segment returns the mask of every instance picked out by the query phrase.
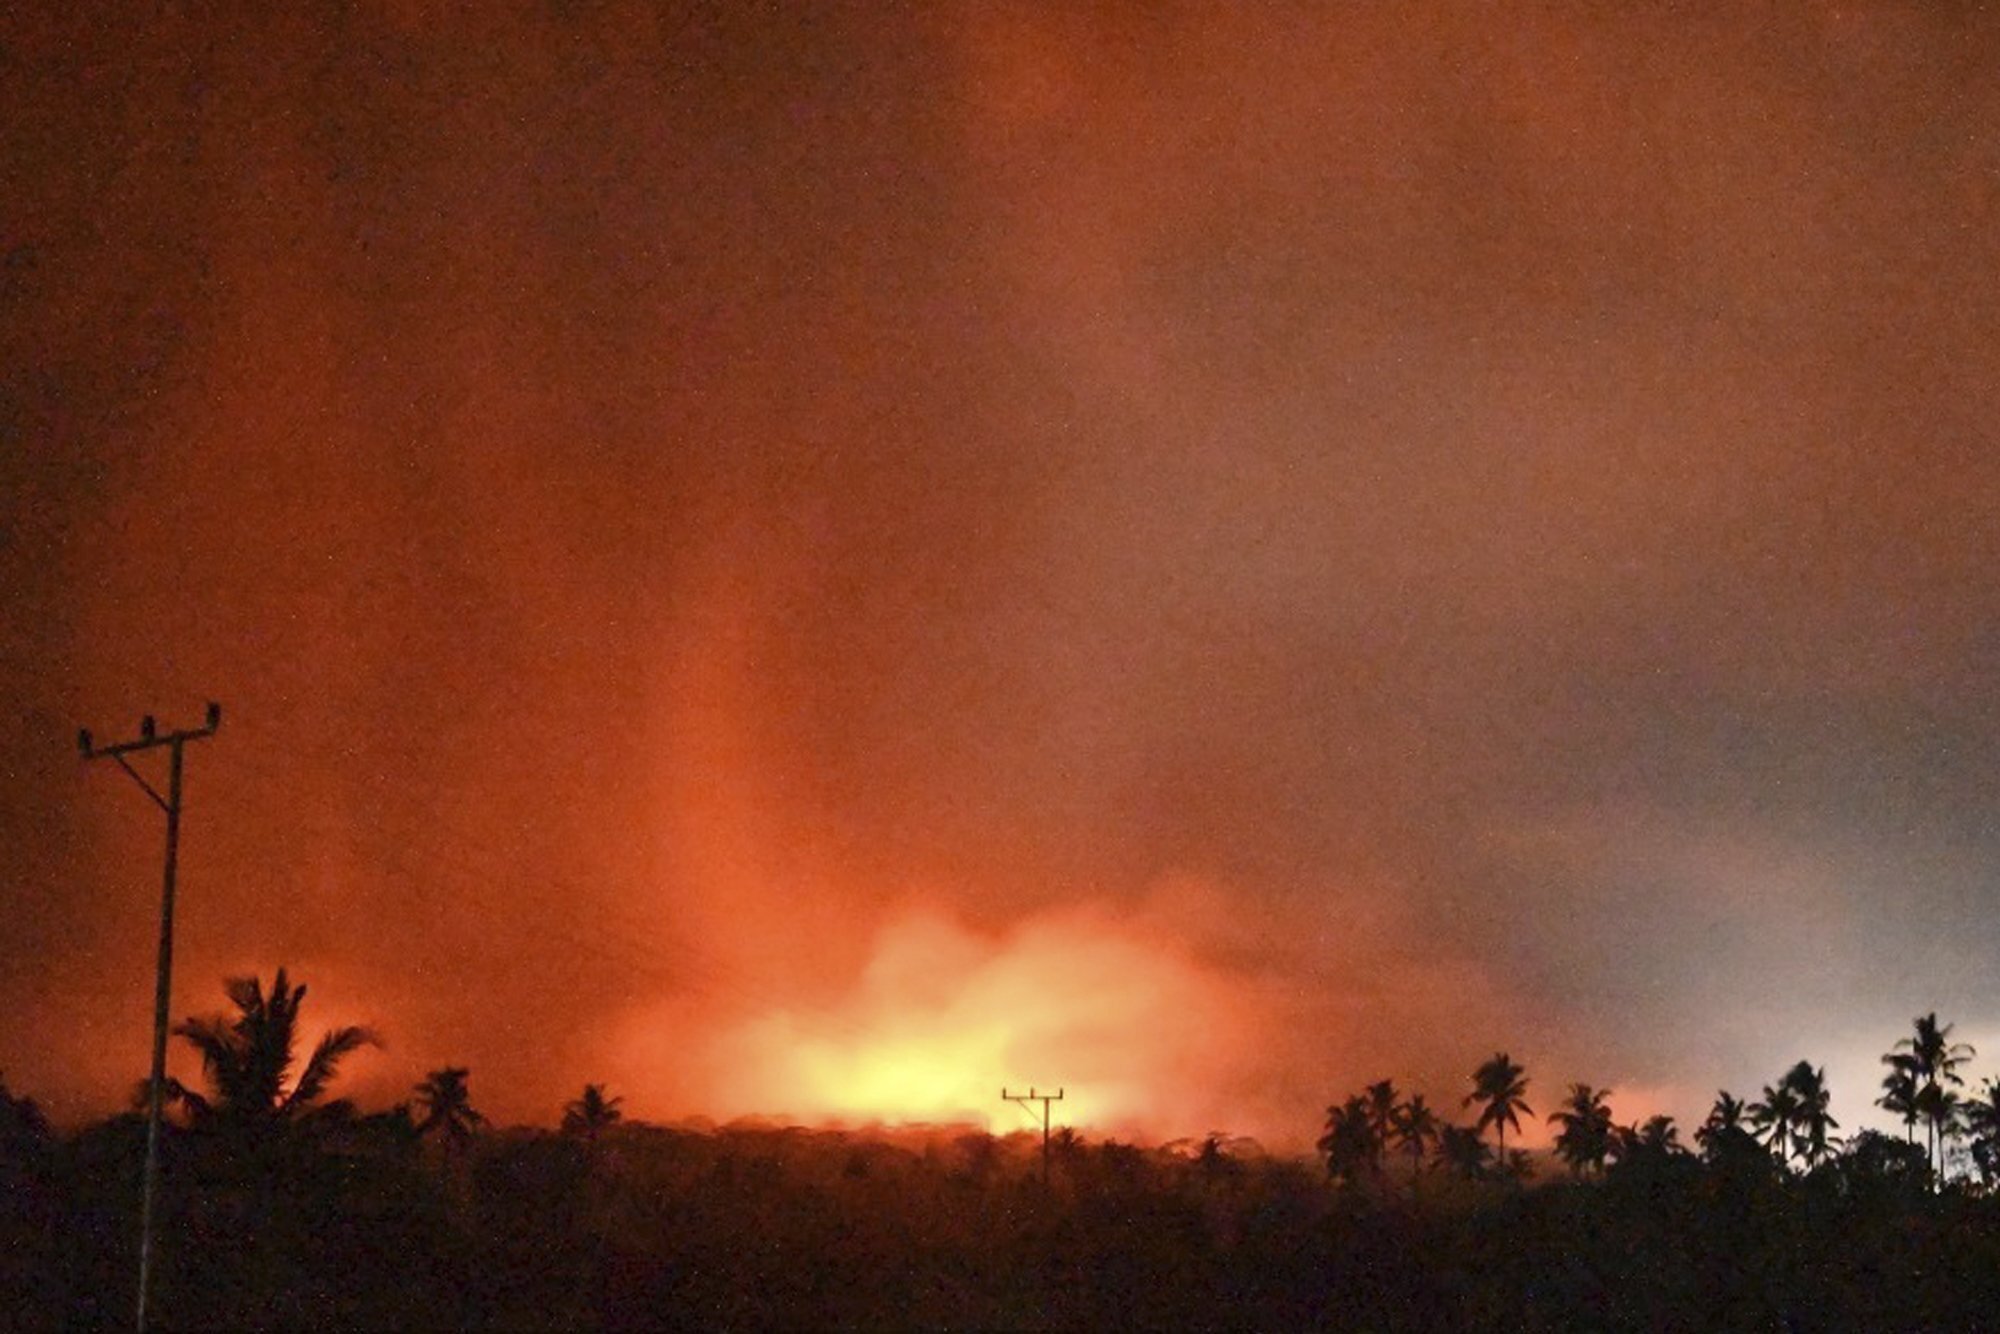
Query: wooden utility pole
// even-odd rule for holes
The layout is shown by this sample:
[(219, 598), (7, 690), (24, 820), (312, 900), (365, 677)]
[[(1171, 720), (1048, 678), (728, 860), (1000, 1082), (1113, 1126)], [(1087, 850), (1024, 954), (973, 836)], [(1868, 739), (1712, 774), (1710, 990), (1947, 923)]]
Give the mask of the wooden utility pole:
[(1004, 1086), (1001, 1093), (1003, 1099), (1020, 1105), (1031, 1116), (1035, 1113), (1027, 1106), (1031, 1102), (1041, 1102), (1042, 1146), (1042, 1176), (1044, 1187), (1049, 1183), (1050, 1123), (1050, 1103), (1063, 1098), (1065, 1092), (1060, 1087), (1055, 1094), (1039, 1094), (1032, 1085), (1025, 1095), (1010, 1094)]
[[(151, 714), (142, 719), (138, 739), (97, 747), (88, 729), (79, 731), (79, 748), (84, 760), (111, 757), (165, 813), (167, 822), (160, 931), (156, 965), (155, 1011), (142, 1208), (136, 1327), (142, 1333), (147, 1327), (155, 1203), (159, 1165), (159, 1142), (162, 1117), (170, 996), (173, 936), (172, 931), (182, 793), (183, 749), (186, 742), (208, 738), (218, 730), (221, 719), (221, 705), (210, 702), (204, 727), (159, 734)], [(163, 795), (127, 761), (126, 755), (162, 746), (170, 748), (167, 794)]]

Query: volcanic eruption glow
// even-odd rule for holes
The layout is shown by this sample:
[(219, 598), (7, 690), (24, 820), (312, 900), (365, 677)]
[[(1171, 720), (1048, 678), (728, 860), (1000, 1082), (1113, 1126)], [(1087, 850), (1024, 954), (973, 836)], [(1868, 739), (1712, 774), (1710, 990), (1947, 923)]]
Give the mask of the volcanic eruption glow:
[(1753, 1089), (1803, 1054), (1827, 1060), (1848, 1130), (1875, 1117), (1876, 1054), (1922, 1006), (1994, 1032), (2000, 728), (1994, 246), (1999, 29), (1960, 6), (1795, 6), (1756, 24), (1564, 6), (1494, 21), (1479, 8), (1004, 6), (459, 6), (448, 23), (365, 0), (212, 19), (193, 6), (12, 6), (0, 23), (11, 97), (0, 175), (20, 205), (0, 241), (0, 755), (9, 941), (0, 951), (0, 1071), (70, 1125), (122, 1106), (149, 1056), (160, 833), (157, 811), (70, 739), (228, 707), (227, 728), (190, 758), (171, 1015), (215, 1010), (221, 978), (291, 968), (319, 1022), (380, 1029), (341, 1087), (363, 1107), (393, 1106), (433, 1067), (466, 1067), (492, 1121), (549, 1125), (588, 1080), (644, 1118), (1024, 1119), (1000, 1087), (1064, 1088), (1058, 1119), (1098, 1133), (1315, 1140), (1329, 1101), (1386, 1076), (1458, 1113), (1469, 1071), (1500, 1049), (1528, 1064), (1537, 1111), (1572, 1078), (1698, 1119), (1714, 1086)]
[[(722, 1115), (775, 1114), (852, 1123), (965, 1121), (1005, 1131), (1018, 1123), (1000, 1099), (1001, 1088), (1065, 1090), (1056, 1120), (1109, 1133), (1159, 1132), (1179, 1119), (1160, 1115), (1178, 1082), (1193, 1071), (1221, 1072), (1223, 1089), (1261, 1009), (1253, 988), (1150, 933), (1144, 924), (1087, 907), (1046, 912), (1005, 933), (987, 934), (935, 908), (916, 906), (890, 918), (876, 936), (872, 955), (850, 989), (819, 1003), (781, 1003), (755, 1009), (722, 1029), (700, 1064), (713, 1074), (703, 1102)], [(641, 1033), (634, 1065), (647, 1064), (648, 1034)]]

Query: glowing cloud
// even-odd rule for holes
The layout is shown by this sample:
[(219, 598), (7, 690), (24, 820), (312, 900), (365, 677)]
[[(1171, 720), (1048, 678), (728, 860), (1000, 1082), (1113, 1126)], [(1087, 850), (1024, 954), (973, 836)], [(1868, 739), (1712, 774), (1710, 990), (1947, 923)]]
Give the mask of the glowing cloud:
[(941, 910), (917, 907), (892, 917), (878, 932), (871, 957), (848, 994), (825, 1004), (789, 1003), (745, 1018), (712, 1039), (706, 1064), (716, 1074), (703, 1105), (721, 1115), (767, 1113), (846, 1121), (972, 1120), (1002, 1131), (1015, 1126), (999, 1095), (1002, 1084), (1067, 1089), (1058, 1119), (1110, 1134), (1180, 1122), (1163, 1105), (1190, 1070), (1223, 1071), (1234, 1065), (1259, 1008), (1241, 983), (1140, 926), (1088, 908), (1045, 913), (1001, 934), (983, 934)]

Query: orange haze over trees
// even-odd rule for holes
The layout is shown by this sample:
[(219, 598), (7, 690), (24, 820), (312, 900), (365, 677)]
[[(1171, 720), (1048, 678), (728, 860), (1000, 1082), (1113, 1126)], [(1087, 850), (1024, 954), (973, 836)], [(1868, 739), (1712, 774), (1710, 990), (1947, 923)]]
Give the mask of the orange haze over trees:
[[(1984, 7), (1799, 5), (1755, 17), (1671, 8), (1298, 7), (581, 5), (424, 7), (381, 0), (210, 10), (88, 1), (0, 7), (10, 131), (0, 141), (0, 894), (0, 1066), (66, 1128), (121, 1107), (144, 1065), (159, 849), (157, 813), (68, 739), (227, 703), (230, 726), (189, 757), (172, 1014), (196, 1013), (215, 980), (286, 961), (328, 1023), (381, 1036), (347, 1072), (358, 1104), (390, 1106), (433, 1071), (468, 1068), (495, 1123), (552, 1125), (585, 1083), (612, 1080), (631, 1118), (1020, 1119), (1002, 1085), (1063, 1086), (1091, 1132), (1170, 1139), (1222, 1131), (1304, 1151), (1330, 1095), (1388, 1072), (1450, 1111), (1466, 1070), (1502, 1048), (1532, 1066), (1537, 1093), (1506, 1146), (1545, 1144), (1551, 1098), (1581, 1079), (1693, 1125), (1716, 1083), (1752, 1094), (1809, 1047), (1843, 1129), (1871, 1119), (1875, 1042), (1919, 998), (1995, 1046), (2000, 715), (1996, 662), (2000, 249), (1986, 244), (2000, 169), (2000, 22)], [(198, 1056), (176, 1043), (172, 1074), (198, 1088)]]
[[(1970, 1228), (1961, 1258), (1999, 1256), (1972, 1181), (1961, 1046), (2000, 1050), (2000, 7), (1992, 5), (0, 4), (0, 1067), (32, 1190), (0, 1195), (6, 1237), (54, 1245), (52, 1307), (101, 1324), (61, 1293), (108, 1292), (159, 937), (161, 812), (78, 733), (230, 722), (186, 755), (171, 984), (160, 1009), (201, 1016), (220, 977), (310, 978), (312, 1021), (377, 1043), (344, 1051), (336, 1098), (269, 1074), (218, 1104), (202, 1051), (172, 1042), (167, 1073), (210, 1106), (255, 1107), (295, 1174), (264, 1175), (294, 1209), (258, 1248), (258, 1171), (207, 1201), (177, 1198), (239, 1253), (183, 1257), (220, 1282), (284, 1271), (284, 1291), (346, 1296), (339, 1267), (408, 1263), (383, 1290), (468, 1298), (459, 1323), (562, 1322), (593, 1281), (630, 1283), (568, 1323), (712, 1311), (711, 1324), (869, 1323), (895, 1296), (961, 1324), (1165, 1323), (1239, 1268), (1272, 1279), (1254, 1323), (1286, 1329), (1360, 1298), (1337, 1274), (1462, 1277), (1520, 1327), (1569, 1325), (1485, 1269), (1728, 1291), (1733, 1256), (1788, 1274), (1784, 1300), (1679, 1323), (1779, 1327), (1824, 1295), (1768, 1237), (1848, 1243), (1852, 1303), (1874, 1328), (1935, 1314), (1904, 1287), (1870, 1307), (1868, 1261)], [(1027, 1120), (1000, 1090), (1064, 1088), (1045, 1210), (1007, 1140)], [(1722, 1225), (1678, 1237), (1709, 1268), (1675, 1270), (1646, 1247), (1646, 1196), (1731, 1202)], [(1500, 1237), (1500, 1182), (1543, 1166), (1558, 1135), (1578, 1163)], [(907, 1276), (921, 1290), (814, 1305), (813, 1275)], [(202, 1171), (238, 1168), (190, 1101), (173, 1145)], [(1100, 1261), (1145, 1292), (1063, 1293)], [(1356, 1165), (1339, 1190), (1307, 1159), (1322, 1136)], [(212, 1072), (235, 1068), (233, 1016), (205, 1033)], [(1562, 1209), (1611, 1249), (1570, 1263)], [(952, 1246), (908, 1259), (884, 1219)], [(839, 1127), (908, 1123), (895, 1153)], [(253, 1290), (236, 1323), (289, 1324)], [(555, 1135), (580, 1088), (592, 1131)]]

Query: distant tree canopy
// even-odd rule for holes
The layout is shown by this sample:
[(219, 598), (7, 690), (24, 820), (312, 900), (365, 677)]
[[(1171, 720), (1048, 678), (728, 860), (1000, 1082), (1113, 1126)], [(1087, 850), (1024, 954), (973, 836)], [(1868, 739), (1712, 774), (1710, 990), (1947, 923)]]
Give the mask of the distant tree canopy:
[(1343, 1102), (1329, 1106), (1317, 1147), (1329, 1179), (1352, 1189), (1385, 1181), (1385, 1157), (1392, 1147), (1409, 1156), (1409, 1179), (1413, 1190), (1420, 1186), (1429, 1156), (1459, 1179), (1476, 1179), (1486, 1174), (1489, 1154), (1476, 1129), (1446, 1124), (1420, 1093), (1401, 1099), (1392, 1080), (1380, 1080)]
[[(302, 988), (281, 973), (269, 991), (248, 978), (227, 986), (237, 1014), (181, 1026), (208, 1057), (208, 1087), (187, 1102), (197, 1126), (293, 1127), (262, 1141), (168, 1127), (159, 1295), (162, 1324), (191, 1327), (1150, 1327), (1391, 1328), (1986, 1328), (2000, 1295), (2000, 1080), (1960, 1095), (1949, 1076), (1970, 1053), (1931, 1015), (1890, 1055), (1906, 1059), (1913, 1116), (1902, 1133), (1837, 1135), (1823, 1067), (1796, 1061), (1751, 1102), (1721, 1090), (1687, 1151), (1671, 1116), (1616, 1124), (1609, 1089), (1573, 1083), (1546, 1120), (1570, 1180), (1540, 1182), (1509, 1134), (1527, 1112), (1525, 1069), (1501, 1053), (1476, 1071), (1469, 1124), (1454, 1124), (1383, 1078), (1330, 1105), (1319, 1145), (1327, 1175), (1222, 1132), (1151, 1147), (1090, 1140), (1070, 1126), (1048, 1139), (1059, 1169), (1043, 1179), (1037, 1137), (915, 1127), (863, 1135), (782, 1125), (690, 1132), (628, 1122), (605, 1084), (592, 1083), (563, 1108), (561, 1134), (520, 1128), (482, 1136), (465, 1067), (439, 1067), (416, 1086), (415, 1108), (343, 1116), (323, 1097), (338, 1060), (366, 1038), (329, 1034), (291, 1078)], [(0, 1283), (14, 1325), (96, 1327), (123, 1319), (144, 1126), (133, 1116), (59, 1136), (33, 1104), (0, 1085)], [(594, 1139), (616, 1125), (618, 1152), (597, 1155)]]
[(0, 1075), (0, 1157), (24, 1157), (41, 1149), (51, 1137), (51, 1129), (44, 1113), (32, 1098), (13, 1095), (7, 1088), (4, 1075)]
[[(1525, 1069), (1500, 1052), (1475, 1070), (1465, 1106), (1479, 1109), (1471, 1127), (1439, 1123), (1419, 1096), (1400, 1100), (1392, 1080), (1381, 1080), (1329, 1108), (1317, 1146), (1329, 1179), (1350, 1187), (1383, 1180), (1382, 1154), (1391, 1142), (1412, 1155), (1412, 1184), (1421, 1177), (1428, 1147), (1437, 1164), (1458, 1178), (1517, 1177), (1527, 1171), (1526, 1160), (1505, 1148), (1506, 1132), (1527, 1112)], [(1830, 1166), (1855, 1181), (1907, 1180), (1911, 1154), (1891, 1151), (1882, 1135), (1863, 1131), (1845, 1157), (1824, 1068), (1799, 1059), (1750, 1102), (1722, 1090), (1693, 1137), (1703, 1162), (1748, 1179), (1771, 1174), (1811, 1176)], [(1952, 1041), (1953, 1027), (1930, 1013), (1913, 1020), (1913, 1031), (1881, 1059), (1888, 1069), (1877, 1104), (1904, 1121), (1906, 1146), (1920, 1159), (1931, 1190), (1943, 1189), (1953, 1161), (1971, 1167), (1982, 1185), (2000, 1185), (2000, 1078), (1988, 1079), (1974, 1096), (1961, 1095), (1963, 1065), (1976, 1054), (1971, 1045)], [(1558, 1128), (1552, 1149), (1577, 1177), (1604, 1176), (1609, 1166), (1628, 1171), (1690, 1161), (1672, 1117), (1661, 1115), (1635, 1125), (1614, 1124), (1606, 1090), (1575, 1082), (1547, 1121)], [(1926, 1128), (1925, 1143), (1916, 1147), (1913, 1130), (1920, 1121)], [(1490, 1127), (1496, 1135), (1490, 1152), (1479, 1138)]]
[[(1492, 1328), (1588, 1326), (1610, 1303), (1644, 1327), (1783, 1326), (1804, 1309), (1851, 1327), (1975, 1326), (1999, 1291), (2000, 1221), (2000, 1079), (1966, 1094), (1961, 1069), (1974, 1053), (1931, 1013), (1886, 1055), (1881, 1106), (1903, 1122), (1902, 1135), (1862, 1131), (1842, 1142), (1823, 1066), (1795, 1061), (1750, 1101), (1721, 1090), (1686, 1148), (1670, 1115), (1617, 1124), (1610, 1089), (1573, 1082), (1546, 1119), (1569, 1183), (1535, 1183), (1535, 1156), (1510, 1143), (1529, 1109), (1527, 1070), (1502, 1051), (1473, 1071), (1465, 1125), (1383, 1078), (1328, 1106), (1318, 1145), (1326, 1179), (1220, 1132), (1148, 1149), (1054, 1131), (1045, 1182), (1032, 1139), (940, 1130), (918, 1146), (787, 1127), (698, 1135), (627, 1123), (621, 1099), (594, 1081), (563, 1107), (559, 1130), (482, 1135), (465, 1066), (430, 1070), (407, 1105), (368, 1117), (326, 1097), (343, 1059), (374, 1039), (361, 1027), (326, 1032), (300, 1060), (303, 987), (280, 969), (268, 989), (255, 977), (225, 983), (233, 1013), (185, 1020), (174, 1031), (204, 1058), (201, 1090), (172, 1089), (200, 1134), (184, 1132), (164, 1180), (177, 1230), (163, 1248), (163, 1310), (185, 1325), (631, 1324), (670, 1318), (693, 1324), (1202, 1324), (1312, 1325), (1327, 1312), (1374, 1327), (1445, 1328), (1470, 1323)], [(140, 1140), (132, 1117), (67, 1138), (0, 1082), (0, 1286), (25, 1294), (31, 1324), (106, 1324), (93, 1293), (117, 1287), (129, 1220)], [(617, 1126), (617, 1153), (596, 1149)]]
[(1982, 1179), (1989, 1187), (2000, 1181), (2000, 1079), (1989, 1078), (1982, 1086), (1977, 1096), (1964, 1104), (1964, 1126), (1971, 1140), (1970, 1153)]

